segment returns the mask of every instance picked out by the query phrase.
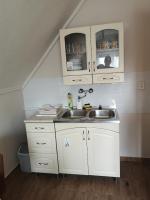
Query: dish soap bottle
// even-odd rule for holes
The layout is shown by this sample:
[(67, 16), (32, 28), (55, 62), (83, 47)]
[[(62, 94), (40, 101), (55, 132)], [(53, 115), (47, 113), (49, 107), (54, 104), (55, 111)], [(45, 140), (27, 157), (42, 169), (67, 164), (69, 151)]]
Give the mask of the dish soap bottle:
[(73, 97), (71, 93), (68, 93), (67, 97), (68, 101), (68, 106), (69, 110), (73, 110)]
[(83, 110), (82, 109), (82, 103), (80, 97), (78, 95), (77, 105), (77, 109)]

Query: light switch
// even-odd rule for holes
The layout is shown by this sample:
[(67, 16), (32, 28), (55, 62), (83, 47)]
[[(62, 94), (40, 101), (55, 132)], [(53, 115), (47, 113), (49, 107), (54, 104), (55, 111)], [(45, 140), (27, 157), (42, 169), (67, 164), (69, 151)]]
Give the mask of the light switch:
[(145, 86), (145, 85), (144, 81), (137, 81), (136, 88), (139, 90), (144, 90)]

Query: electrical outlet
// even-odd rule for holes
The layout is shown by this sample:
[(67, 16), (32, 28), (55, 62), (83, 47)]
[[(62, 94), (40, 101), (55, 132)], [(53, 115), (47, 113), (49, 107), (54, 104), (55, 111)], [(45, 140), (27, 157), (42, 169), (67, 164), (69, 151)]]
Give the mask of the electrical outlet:
[(136, 86), (137, 89), (140, 90), (144, 90), (145, 86), (145, 82), (143, 81), (137, 81)]

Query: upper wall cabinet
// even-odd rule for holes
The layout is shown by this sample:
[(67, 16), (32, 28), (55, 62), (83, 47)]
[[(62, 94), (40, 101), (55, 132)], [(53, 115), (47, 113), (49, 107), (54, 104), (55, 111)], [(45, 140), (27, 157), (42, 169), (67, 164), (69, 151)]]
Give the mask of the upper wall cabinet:
[(83, 84), (102, 83), (107, 83), (122, 82), (124, 79), (124, 60), (123, 27), (123, 23), (114, 23), (116, 24), (95, 25), (97, 26), (75, 28), (60, 30), (60, 34), (61, 50), (63, 71), (64, 79), (64, 83), (67, 85)]
[(91, 53), (90, 32), (90, 27), (84, 27), (80, 28), (76, 28), (60, 30), (61, 53), (62, 59), (63, 72), (64, 78), (64, 82), (66, 85), (83, 84), (92, 84), (92, 80), (91, 59)]

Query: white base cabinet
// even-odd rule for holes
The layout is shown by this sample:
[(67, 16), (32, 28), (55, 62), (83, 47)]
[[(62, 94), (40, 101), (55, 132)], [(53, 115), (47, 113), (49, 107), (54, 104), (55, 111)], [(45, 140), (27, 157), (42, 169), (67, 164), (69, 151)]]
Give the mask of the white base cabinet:
[(26, 122), (27, 137), (28, 141), (29, 152), (31, 164), (31, 168), (32, 172), (43, 173), (52, 173), (56, 174), (60, 173), (69, 174), (92, 175), (101, 176), (120, 177), (120, 166), (119, 143), (119, 123), (55, 123), (55, 129), (54, 127), (54, 123), (34, 123)]
[(51, 173), (58, 174), (58, 163), (57, 159), (56, 142), (55, 134), (54, 123), (34, 123), (26, 122), (26, 127), (28, 143), (29, 153), (30, 157), (31, 169), (32, 172), (43, 173)]
[(90, 124), (79, 123), (73, 124), (61, 123), (56, 125), (56, 134), (58, 149), (59, 171), (61, 173), (75, 174), (96, 175), (101, 176), (120, 177), (120, 167), (119, 144), (119, 124), (94, 124), (90, 123)]

